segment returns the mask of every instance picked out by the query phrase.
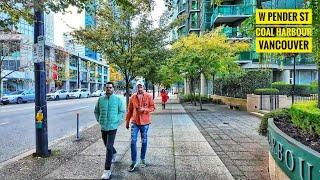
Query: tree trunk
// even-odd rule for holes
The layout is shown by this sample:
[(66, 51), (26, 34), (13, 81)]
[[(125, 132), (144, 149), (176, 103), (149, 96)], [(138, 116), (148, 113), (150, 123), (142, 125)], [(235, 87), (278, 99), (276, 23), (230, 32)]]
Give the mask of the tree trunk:
[(155, 99), (155, 86), (153, 82), (152, 81), (153, 94), (153, 99)]
[(197, 106), (196, 99), (195, 86), (195, 81), (192, 77), (191, 81), (192, 87), (192, 92), (193, 96), (192, 98), (193, 100), (194, 106)]
[[(0, 99), (2, 97), (3, 91), (3, 87), (2, 82), (3, 80), (0, 76)], [(1, 70), (0, 72), (1, 74)]]
[[(199, 83), (199, 98), (200, 110), (203, 110), (202, 106), (201, 93), (201, 89), (202, 91), (201, 87), (201, 83)], [(200, 76), (201, 76), (201, 75), (200, 74)]]
[(214, 85), (215, 75), (216, 74), (212, 73), (212, 95), (216, 94), (215, 93)]
[(145, 87), (146, 93), (148, 90), (148, 81), (149, 80), (145, 79)]
[(320, 108), (320, 61), (318, 64), (318, 108)]
[(125, 81), (126, 85), (125, 83), (126, 95), (126, 104), (128, 108), (129, 100), (129, 96), (130, 98), (129, 94), (130, 92), (129, 91), (129, 87), (130, 83), (129, 76), (126, 70), (125, 77)]

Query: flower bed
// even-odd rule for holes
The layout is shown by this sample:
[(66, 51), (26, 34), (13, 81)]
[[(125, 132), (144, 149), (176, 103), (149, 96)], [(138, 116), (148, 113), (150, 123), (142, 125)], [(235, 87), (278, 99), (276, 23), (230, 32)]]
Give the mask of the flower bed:
[(270, 176), (272, 180), (277, 179), (281, 180), (286, 179), (318, 179), (320, 171), (320, 156), (319, 149), (315, 148), (315, 151), (307, 146), (309, 145), (301, 142), (301, 130), (293, 125), (287, 122), (287, 120), (282, 119), (274, 120), (269, 118), (268, 125), (268, 131), (269, 153), (269, 170)]

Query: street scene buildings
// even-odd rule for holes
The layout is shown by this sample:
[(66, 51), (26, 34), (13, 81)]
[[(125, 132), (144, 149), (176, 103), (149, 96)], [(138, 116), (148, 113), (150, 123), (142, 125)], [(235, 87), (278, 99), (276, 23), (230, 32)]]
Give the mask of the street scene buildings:
[[(88, 179), (233, 180), (259, 180), (320, 179), (320, 172), (320, 11), (319, 0), (91, 0), (46, 1), (36, 0), (25, 1), (13, 0), (0, 0), (0, 179)], [(283, 31), (297, 31), (303, 29), (311, 33), (301, 37), (294, 34), (281, 33), (258, 35), (262, 30)], [(260, 42), (272, 44), (264, 47)], [(300, 16), (299, 20), (289, 19)]]
[[(173, 38), (177, 39), (192, 33), (200, 34), (215, 29), (220, 26), (223, 26), (222, 32), (227, 36), (230, 41), (239, 41), (250, 42), (253, 48), (255, 46), (254, 41), (245, 31), (241, 31), (241, 29), (245, 20), (253, 16), (257, 7), (257, 0), (230, 0), (224, 1), (219, 5), (212, 5), (216, 1), (204, 0), (175, 0), (175, 11), (173, 17), (175, 19), (186, 14), (187, 18), (173, 33)], [(293, 58), (276, 57), (271, 55), (264, 55), (259, 61), (259, 55), (253, 50), (241, 52), (239, 55), (238, 63), (244, 70), (255, 70), (268, 68), (272, 70), (273, 82), (281, 81), (289, 84), (293, 84)], [(312, 82), (317, 80), (317, 67), (314, 59), (307, 55), (302, 54), (296, 57), (296, 69), (295, 78), (296, 84), (309, 84)], [(303, 8), (305, 0), (280, 1), (282, 0), (263, 0), (261, 3), (263, 9), (290, 9)], [(211, 82), (202, 80), (206, 88), (210, 88), (207, 90), (212, 93)]]

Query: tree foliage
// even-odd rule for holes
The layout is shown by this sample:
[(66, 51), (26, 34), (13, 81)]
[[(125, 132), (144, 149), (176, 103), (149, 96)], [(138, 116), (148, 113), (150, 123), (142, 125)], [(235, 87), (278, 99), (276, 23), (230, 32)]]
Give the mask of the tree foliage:
[[(205, 34), (199, 36), (195, 34), (180, 38), (177, 42), (174, 43), (172, 47), (173, 55), (171, 59), (169, 64), (171, 67), (177, 74), (182, 75), (186, 78), (190, 79), (193, 93), (195, 94), (194, 88), (194, 80), (199, 78), (201, 73), (207, 78), (213, 74), (217, 75), (226, 74), (232, 71), (238, 70), (238, 66), (236, 62), (237, 58), (237, 53), (248, 49), (248, 44), (240, 42), (234, 42), (228, 41), (225, 35), (221, 31), (222, 27), (215, 30)], [(200, 108), (202, 108), (201, 105), (201, 100), (200, 103)]]
[[(37, 8), (41, 9), (46, 12), (52, 11), (53, 12), (63, 12), (63, 13), (67, 12), (69, 7), (73, 6), (78, 8), (80, 12), (85, 9), (88, 11), (92, 11), (95, 6), (91, 6), (98, 4), (103, 1), (107, 2), (109, 0), (35, 0), (0, 0), (0, 13), (4, 13), (0, 17), (0, 27), (5, 30), (10, 30), (12, 26), (16, 26), (21, 18), (32, 24), (33, 22), (33, 9)], [(137, 12), (142, 10), (145, 11), (150, 11), (153, 7), (154, 2), (151, 0), (137, 0), (133, 1), (129, 0), (114, 0), (117, 4), (128, 11), (133, 12)]]
[[(123, 74), (127, 91), (129, 91), (129, 83), (137, 76), (143, 76), (153, 81), (156, 76), (155, 71), (159, 64), (163, 59), (165, 33), (167, 32), (167, 28), (152, 28), (152, 21), (147, 18), (147, 14), (144, 10), (142, 5), (138, 6), (142, 11), (129, 11), (125, 8), (114, 3), (105, 2), (101, 2), (98, 10), (96, 14), (97, 26), (73, 31), (73, 36), (82, 44), (102, 54), (104, 58), (111, 64), (113, 64), (116, 69)], [(136, 20), (137, 26), (132, 26), (132, 20)], [(132, 3), (137, 3), (142, 0), (130, 1)], [(127, 95), (127, 102), (129, 97)]]

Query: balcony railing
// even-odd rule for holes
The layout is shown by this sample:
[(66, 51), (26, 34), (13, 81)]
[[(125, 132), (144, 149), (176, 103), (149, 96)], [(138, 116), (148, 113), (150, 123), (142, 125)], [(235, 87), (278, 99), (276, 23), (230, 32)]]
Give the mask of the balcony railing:
[[(253, 51), (248, 51), (244, 52), (241, 52), (239, 55), (239, 62), (250, 61), (253, 63), (258, 63), (259, 61), (259, 54)], [(275, 64), (285, 66), (289, 66), (293, 65), (293, 58), (287, 58), (282, 60), (279, 58), (274, 58), (272, 57), (268, 59), (270, 60), (262, 59), (263, 64), (264, 63)], [(312, 57), (303, 55), (296, 57), (296, 65), (315, 65), (315, 61)]]
[(187, 6), (187, 4), (185, 3), (179, 2), (178, 8), (178, 12), (179, 14), (186, 10)]
[(248, 16), (252, 15), (254, 11), (254, 7), (250, 5), (219, 5), (221, 6), (217, 6), (213, 11), (213, 13), (211, 17), (211, 23), (213, 24), (217, 17), (226, 17), (243, 16)]
[(258, 62), (259, 60), (259, 54), (253, 51), (247, 51), (245, 52), (241, 52), (239, 56), (239, 60), (240, 62), (243, 61), (247, 61)]

